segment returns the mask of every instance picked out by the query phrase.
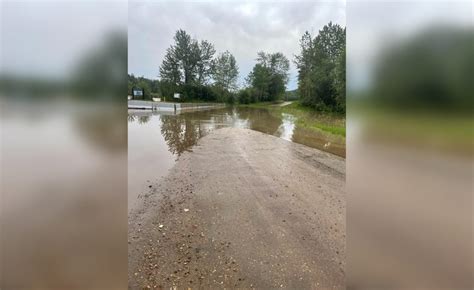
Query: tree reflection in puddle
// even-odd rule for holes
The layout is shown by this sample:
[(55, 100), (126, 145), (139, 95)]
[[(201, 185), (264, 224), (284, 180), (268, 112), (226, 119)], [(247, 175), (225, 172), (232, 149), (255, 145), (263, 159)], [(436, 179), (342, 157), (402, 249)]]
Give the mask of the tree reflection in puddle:
[[(140, 194), (146, 191), (150, 182), (157, 181), (166, 174), (183, 152), (192, 150), (193, 146), (197, 144), (198, 140), (213, 131), (225, 127), (246, 128), (282, 138), (289, 141), (302, 144), (345, 157), (345, 139), (340, 136), (331, 136), (322, 132), (301, 128), (296, 124), (297, 118), (290, 114), (274, 114), (265, 109), (245, 108), (235, 108), (229, 107), (221, 109), (189, 112), (178, 114), (167, 112), (154, 112), (141, 110), (128, 112), (128, 171), (129, 209), (132, 209)], [(328, 142), (332, 145), (325, 146)]]
[[(191, 149), (196, 144), (198, 140), (212, 131), (220, 128), (227, 127), (247, 128), (278, 137), (290, 141), (329, 152), (341, 156), (345, 157), (345, 141), (343, 137), (336, 136), (303, 128), (296, 125), (296, 119), (293, 115), (284, 113), (279, 117), (265, 109), (245, 108), (232, 108), (228, 108), (202, 111), (188, 112), (180, 114), (175, 114), (145, 111), (139, 111), (129, 112), (128, 120), (131, 124), (135, 122), (142, 125), (146, 124), (153, 119), (156, 120), (156, 124), (159, 128), (169, 152), (178, 157), (185, 151)], [(139, 130), (140, 126), (134, 128), (131, 130)]]

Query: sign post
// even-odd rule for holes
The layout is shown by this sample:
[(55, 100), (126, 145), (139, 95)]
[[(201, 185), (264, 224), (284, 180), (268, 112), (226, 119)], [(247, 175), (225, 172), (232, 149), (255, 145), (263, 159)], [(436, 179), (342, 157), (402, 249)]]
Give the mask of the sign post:
[(144, 97), (144, 90), (140, 88), (135, 87), (135, 88), (132, 89), (132, 94), (134, 99), (140, 98), (141, 99), (145, 98)]

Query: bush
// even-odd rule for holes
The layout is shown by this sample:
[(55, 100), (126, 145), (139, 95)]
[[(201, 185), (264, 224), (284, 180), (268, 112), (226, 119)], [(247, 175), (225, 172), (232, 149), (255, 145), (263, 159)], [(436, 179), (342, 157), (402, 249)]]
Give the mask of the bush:
[(252, 97), (251, 89), (249, 88), (245, 88), (247, 89), (242, 89), (238, 94), (238, 103), (243, 104), (247, 104), (251, 103)]
[(219, 97), (215, 89), (209, 86), (197, 85), (183, 85), (178, 91), (181, 95), (180, 102), (193, 101), (200, 101), (213, 102), (218, 101)]

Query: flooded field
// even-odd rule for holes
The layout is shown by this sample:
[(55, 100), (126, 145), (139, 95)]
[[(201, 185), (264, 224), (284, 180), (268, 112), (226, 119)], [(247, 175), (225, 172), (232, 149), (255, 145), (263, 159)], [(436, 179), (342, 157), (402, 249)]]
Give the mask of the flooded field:
[(138, 196), (146, 191), (151, 182), (156, 182), (167, 173), (181, 153), (187, 150), (192, 150), (192, 146), (202, 137), (214, 130), (227, 127), (242, 128), (250, 129), (279, 137), (283, 139), (315, 148), (340, 156), (345, 158), (345, 141), (343, 137), (298, 127), (296, 123), (296, 119), (293, 115), (282, 113), (279, 117), (266, 109), (244, 108), (227, 108), (221, 109), (183, 113), (178, 115), (145, 111), (128, 111), (128, 152), (129, 170), (128, 175), (129, 209), (132, 209)]

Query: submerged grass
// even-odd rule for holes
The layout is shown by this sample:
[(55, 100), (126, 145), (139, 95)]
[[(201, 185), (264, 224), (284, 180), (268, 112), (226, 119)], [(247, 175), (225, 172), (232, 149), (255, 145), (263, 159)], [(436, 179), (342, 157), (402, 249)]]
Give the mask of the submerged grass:
[(321, 130), (335, 135), (339, 135), (345, 137), (346, 133), (345, 122), (345, 116), (343, 115), (326, 112), (320, 112), (308, 107), (302, 105), (298, 102), (294, 102), (288, 106), (278, 107), (281, 112), (290, 114), (294, 115), (297, 119), (297, 124), (305, 128), (312, 129)]
[(308, 107), (302, 105), (297, 101), (285, 106), (280, 106), (282, 102), (263, 102), (244, 105), (239, 105), (243, 107), (268, 109), (271, 113), (276, 114), (280, 117), (282, 113), (290, 114), (296, 118), (296, 125), (306, 129), (325, 132), (331, 134), (345, 137), (346, 133), (345, 122), (345, 117), (346, 116), (327, 112), (320, 112)]
[(474, 122), (471, 115), (465, 114), (442, 112), (435, 112), (427, 110), (398, 110), (381, 106), (375, 107), (367, 105), (352, 105), (354, 113), (363, 125), (364, 131), (366, 136), (376, 140), (389, 142), (394, 145), (414, 145), (421, 148), (428, 148), (439, 149), (443, 151), (452, 153), (469, 154), (473, 154), (474, 142), (473, 136), (474, 130)]
[(270, 109), (270, 106), (276, 106), (280, 104), (282, 102), (257, 102), (259, 103), (243, 104), (239, 104), (239, 107), (253, 108), (266, 109)]

